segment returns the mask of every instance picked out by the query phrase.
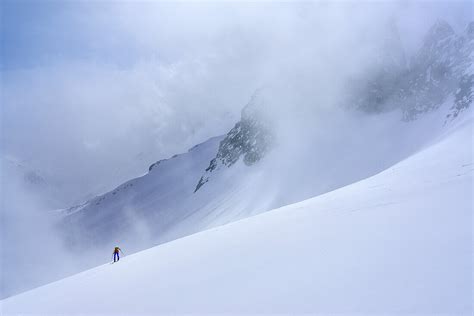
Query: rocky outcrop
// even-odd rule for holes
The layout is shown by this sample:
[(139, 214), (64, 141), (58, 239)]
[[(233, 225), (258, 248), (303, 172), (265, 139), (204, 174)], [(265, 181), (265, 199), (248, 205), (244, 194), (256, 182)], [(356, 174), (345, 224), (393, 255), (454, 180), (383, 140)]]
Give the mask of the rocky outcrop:
[(408, 121), (416, 119), (422, 114), (435, 110), (443, 104), (452, 96), (454, 100), (454, 104), (448, 117), (456, 117), (460, 112), (469, 107), (472, 103), (473, 68), (472, 64), (474, 47), (473, 40), (473, 21), (462, 34), (457, 35), (446, 21), (438, 20), (430, 29), (424, 38), (422, 46), (412, 59), (407, 67), (403, 67), (402, 59), (395, 56), (401, 56), (399, 41), (393, 36), (393, 44), (386, 49), (385, 57), (375, 62), (373, 69), (369, 74), (367, 79), (354, 84), (356, 93), (350, 101), (353, 107), (368, 113), (379, 113), (398, 109), (402, 110), (404, 120)]
[(470, 107), (473, 101), (474, 67), (473, 61), (474, 59), (474, 22), (471, 22), (466, 29), (464, 36), (460, 40), (460, 52), (461, 60), (456, 70), (459, 74), (459, 83), (456, 91), (454, 95), (455, 98), (454, 103), (449, 114), (447, 115), (447, 119), (452, 119), (458, 116), (461, 112)]
[(230, 167), (240, 159), (249, 167), (262, 159), (271, 147), (273, 143), (273, 134), (271, 130), (270, 125), (262, 110), (265, 102), (260, 90), (251, 97), (249, 102), (243, 109), (241, 115), (241, 120), (228, 132), (226, 136), (220, 143), (216, 157), (212, 159), (203, 176), (199, 179), (194, 192), (198, 191), (209, 180), (212, 173), (224, 167)]
[(412, 60), (409, 71), (404, 80), (407, 84), (403, 96), (403, 116), (405, 120), (412, 120), (417, 118), (421, 114), (437, 109), (456, 88), (459, 84), (461, 77), (460, 70), (460, 66), (464, 61), (465, 56), (460, 52), (464, 44), (464, 38), (456, 35), (451, 27), (447, 22), (441, 21), (437, 21), (430, 29), (424, 39), (422, 47)]

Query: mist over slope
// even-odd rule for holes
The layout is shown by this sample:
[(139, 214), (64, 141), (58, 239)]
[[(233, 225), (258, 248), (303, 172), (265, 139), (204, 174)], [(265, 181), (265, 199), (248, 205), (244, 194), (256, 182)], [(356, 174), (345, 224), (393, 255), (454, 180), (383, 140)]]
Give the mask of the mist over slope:
[[(380, 34), (367, 34), (369, 43), (348, 42), (346, 37), (323, 38), (307, 50), (295, 51), (278, 68), (278, 76), (267, 76), (261, 85), (255, 85), (255, 90), (242, 110), (240, 119), (226, 135), (217, 136), (182, 153), (152, 164), (144, 176), (130, 180), (107, 193), (54, 213), (54, 231), (50, 220), (45, 227), (56, 233), (54, 240), (59, 241), (57, 258), (67, 260), (69, 269), (53, 276), (31, 282), (27, 280), (21, 287), (11, 286), (6, 295), (109, 261), (110, 250), (117, 244), (129, 254), (182, 237), (325, 193), (377, 174), (435, 142), (451, 126), (471, 114), (473, 71), (473, 23), (457, 35), (446, 22), (438, 21), (427, 33), (419, 51), (411, 59), (404, 52), (397, 29), (391, 26), (382, 32), (384, 40), (378, 41)], [(19, 271), (12, 260), (6, 271)], [(337, 54), (332, 54), (332, 39), (340, 50)], [(6, 273), (8, 284), (15, 284), (14, 276)], [(75, 263), (70, 260), (74, 254), (82, 254)], [(55, 266), (53, 254), (49, 265)], [(213, 115), (204, 111), (199, 115)], [(307, 55), (315, 57), (308, 62)], [(22, 255), (21, 262), (29, 260)]]
[(240, 314), (261, 313), (360, 313), (466, 314), (472, 314), (472, 206), (473, 174), (472, 137), (474, 122), (471, 109), (468, 114), (447, 127), (423, 149), (376, 175), (323, 195), (173, 241), (121, 259), (117, 264), (107, 264), (2, 301), (1, 307), (6, 316), (21, 313), (58, 314), (77, 314), (236, 313)]
[[(398, 74), (390, 65), (388, 74), (399, 77), (388, 82), (377, 80), (379, 85), (364, 93), (364, 108), (360, 108), (354, 100), (346, 97), (330, 100), (332, 94), (317, 93), (299, 89), (293, 90), (279, 81), (256, 91), (242, 111), (241, 120), (225, 136), (217, 137), (195, 147), (188, 152), (154, 164), (147, 175), (124, 184), (112, 191), (66, 211), (63, 226), (73, 247), (110, 247), (119, 242), (131, 250), (166, 241), (314, 196), (365, 178), (383, 170), (420, 149), (443, 131), (443, 125), (471, 105), (472, 99), (472, 85), (464, 84), (465, 80), (472, 80), (472, 59), (473, 45), (472, 22), (461, 35), (454, 34), (446, 22), (438, 21), (429, 31), (420, 50), (411, 64)], [(381, 50), (383, 61), (388, 60), (389, 66), (394, 58), (390, 50)], [(402, 68), (404, 58), (395, 58), (398, 68)], [(410, 91), (395, 85), (395, 81), (410, 87)], [(357, 111), (345, 109), (346, 104), (350, 104)], [(324, 100), (333, 103), (319, 105)], [(387, 67), (387, 62), (381, 62), (380, 66)], [(466, 103), (459, 107), (460, 98)]]

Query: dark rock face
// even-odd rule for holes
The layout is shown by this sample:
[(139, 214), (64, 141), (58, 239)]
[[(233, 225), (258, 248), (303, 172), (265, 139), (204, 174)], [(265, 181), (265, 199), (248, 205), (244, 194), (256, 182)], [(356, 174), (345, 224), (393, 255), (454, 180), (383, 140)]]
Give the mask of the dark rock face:
[(473, 93), (474, 75), (466, 75), (462, 77), (460, 82), (459, 87), (455, 94), (455, 99), (453, 107), (451, 109), (451, 113), (447, 114), (447, 119), (456, 118), (459, 114), (459, 113), (468, 108), (469, 108), (473, 101)]
[(454, 105), (448, 117), (455, 117), (461, 111), (469, 107), (472, 103), (472, 88), (473, 78), (472, 63), (474, 47), (474, 22), (470, 23), (463, 34), (457, 35), (446, 21), (437, 21), (430, 29), (424, 39), (422, 46), (418, 52), (412, 59), (409, 66), (405, 67), (398, 61), (402, 60), (392, 56), (399, 56), (401, 47), (396, 40), (386, 54), (383, 64), (375, 65), (375, 71), (370, 75), (368, 80), (363, 81), (364, 85), (356, 88), (357, 93), (352, 106), (367, 113), (378, 113), (390, 111), (398, 108), (402, 110), (404, 120), (414, 120), (422, 114), (437, 109), (451, 96), (455, 97)]
[[(170, 160), (175, 158), (179, 156), (180, 155), (176, 154), (174, 155), (170, 158), (160, 160), (150, 165), (148, 171), (151, 172), (154, 168), (159, 166), (162, 163)], [(195, 147), (198, 146), (197, 144)]]
[(471, 22), (467, 27), (464, 36), (459, 41), (459, 53), (461, 57), (461, 60), (456, 70), (459, 74), (460, 78), (458, 87), (454, 95), (455, 99), (451, 111), (447, 116), (447, 119), (451, 119), (456, 117), (464, 110), (470, 107), (473, 101), (474, 69), (474, 65), (473, 61), (474, 57), (474, 22)]
[(250, 166), (262, 159), (271, 147), (273, 143), (273, 134), (270, 127), (261, 110), (264, 100), (259, 91), (257, 91), (242, 111), (241, 120), (232, 128), (221, 142), (216, 157), (212, 159), (204, 174), (200, 179), (194, 192), (198, 191), (209, 179), (212, 172), (224, 166), (229, 167), (236, 163), (241, 157), (246, 165)]
[(459, 65), (465, 57), (460, 54), (460, 49), (464, 44), (465, 39), (456, 35), (450, 26), (445, 21), (438, 21), (431, 28), (425, 38), (422, 46), (417, 55), (413, 58), (409, 72), (406, 75), (404, 80), (407, 84), (404, 91), (403, 114), (405, 120), (412, 120), (417, 118), (420, 114), (428, 112), (438, 108), (455, 89), (459, 82), (461, 75), (459, 69)]
[(163, 160), (160, 160), (156, 162), (149, 166), (149, 172), (151, 172), (153, 168), (157, 167)]
[[(452, 96), (454, 104), (446, 119), (453, 118), (472, 104), (474, 76), (473, 72), (474, 30), (474, 22), (471, 22), (463, 34), (457, 35), (448, 23), (440, 20), (433, 25), (428, 32), (418, 53), (407, 63), (397, 29), (394, 24), (390, 25), (389, 31), (380, 46), (380, 51), (375, 54), (368, 75), (363, 79), (357, 79), (350, 83), (349, 102), (351, 107), (367, 113), (377, 114), (398, 109), (402, 111), (403, 119), (407, 121), (414, 120), (424, 113), (437, 109)], [(224, 166), (230, 167), (240, 159), (249, 166), (261, 160), (275, 141), (268, 124), (259, 111), (265, 101), (258, 91), (242, 111), (242, 118), (229, 132), (221, 143), (216, 157), (212, 160), (197, 184), (195, 192), (208, 182), (212, 173)]]

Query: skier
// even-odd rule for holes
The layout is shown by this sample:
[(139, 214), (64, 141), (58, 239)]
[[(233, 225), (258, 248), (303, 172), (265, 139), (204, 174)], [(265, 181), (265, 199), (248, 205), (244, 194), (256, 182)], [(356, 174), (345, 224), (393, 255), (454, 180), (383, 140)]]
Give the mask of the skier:
[(119, 261), (120, 257), (119, 254), (119, 252), (122, 252), (123, 255), (123, 253), (121, 249), (119, 247), (115, 247), (114, 250), (113, 254), (114, 256), (114, 262)]

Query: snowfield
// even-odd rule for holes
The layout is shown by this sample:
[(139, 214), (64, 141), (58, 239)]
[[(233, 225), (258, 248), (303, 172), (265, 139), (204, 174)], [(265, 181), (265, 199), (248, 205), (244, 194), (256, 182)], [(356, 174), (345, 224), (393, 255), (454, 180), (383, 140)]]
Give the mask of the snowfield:
[(472, 138), (473, 117), (469, 115), (452, 127), (429, 146), (377, 175), (314, 198), (189, 236), (125, 257), (118, 264), (107, 264), (4, 300), (1, 305), (3, 315), (30, 314), (50, 315), (55, 314), (126, 314), (225, 313), (245, 314), (250, 313), (360, 313), (473, 314), (472, 271), (473, 179)]

